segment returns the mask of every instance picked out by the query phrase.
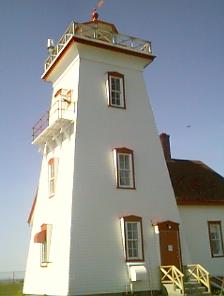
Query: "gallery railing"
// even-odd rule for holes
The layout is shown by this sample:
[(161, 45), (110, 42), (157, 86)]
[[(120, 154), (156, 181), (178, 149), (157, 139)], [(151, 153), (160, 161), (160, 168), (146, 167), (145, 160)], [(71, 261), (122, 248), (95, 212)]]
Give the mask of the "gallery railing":
[(119, 47), (147, 54), (152, 54), (151, 42), (138, 38), (133, 37), (126, 35), (112, 32), (107, 30), (103, 30), (101, 27), (94, 23), (88, 24), (84, 24), (72, 22), (58, 42), (52, 49), (50, 53), (50, 56), (46, 59), (45, 64), (45, 73), (54, 61), (60, 54), (73, 36), (79, 37), (84, 39), (93, 40), (97, 42), (109, 44), (113, 46)]

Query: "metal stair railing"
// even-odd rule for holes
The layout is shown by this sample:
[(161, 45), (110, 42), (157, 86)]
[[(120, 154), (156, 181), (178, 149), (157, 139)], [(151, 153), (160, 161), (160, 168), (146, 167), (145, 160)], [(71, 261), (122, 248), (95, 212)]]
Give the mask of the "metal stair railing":
[(184, 280), (183, 282), (184, 275), (177, 267), (173, 265), (168, 265), (170, 266), (160, 266), (160, 270), (162, 274), (161, 276), (161, 280), (162, 284), (173, 284), (173, 286), (178, 287), (183, 295), (184, 293)]
[(207, 288), (209, 293), (211, 293), (210, 281), (209, 276), (209, 272), (203, 267), (199, 264), (190, 264), (192, 265), (187, 265), (187, 269), (188, 275), (189, 273), (188, 279), (196, 279), (198, 283), (200, 283)]
[(220, 289), (220, 293), (218, 294), (221, 295), (219, 296), (224, 295), (224, 277), (222, 276), (216, 276), (212, 275), (210, 278), (210, 282), (211, 286), (216, 287), (214, 288)]

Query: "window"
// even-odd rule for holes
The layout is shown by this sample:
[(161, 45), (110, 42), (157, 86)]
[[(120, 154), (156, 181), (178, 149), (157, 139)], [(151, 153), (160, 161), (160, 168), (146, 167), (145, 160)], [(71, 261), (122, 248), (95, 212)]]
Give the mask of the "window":
[(37, 233), (34, 237), (34, 242), (40, 244), (40, 264), (42, 267), (46, 267), (48, 265), (49, 261), (50, 249), (51, 239), (52, 229), (52, 225), (48, 224), (42, 224), (41, 229), (41, 231)]
[(46, 241), (42, 243), (41, 244), (41, 254), (40, 258), (41, 262), (41, 265), (47, 264), (48, 262), (48, 258), (47, 247), (47, 243)]
[(55, 193), (56, 185), (57, 169), (58, 163), (58, 159), (54, 158), (53, 158), (49, 160), (48, 165), (48, 172), (49, 188), (49, 197), (52, 197)]
[(116, 176), (117, 188), (135, 189), (134, 170), (134, 162), (133, 151), (127, 148), (117, 148), (115, 149), (114, 150), (114, 156), (115, 164)]
[(123, 217), (121, 220), (124, 244), (126, 261), (132, 262), (133, 261), (144, 261), (143, 243), (142, 228), (142, 218), (137, 216), (131, 216)]
[(210, 245), (211, 253), (212, 257), (222, 257), (224, 256), (223, 245), (222, 234), (221, 225), (221, 221), (209, 221), (208, 223), (209, 237), (210, 241)]
[(126, 108), (125, 101), (125, 96), (124, 79), (124, 75), (116, 72), (108, 72), (108, 102), (109, 100), (108, 105), (112, 107), (122, 108), (124, 109)]

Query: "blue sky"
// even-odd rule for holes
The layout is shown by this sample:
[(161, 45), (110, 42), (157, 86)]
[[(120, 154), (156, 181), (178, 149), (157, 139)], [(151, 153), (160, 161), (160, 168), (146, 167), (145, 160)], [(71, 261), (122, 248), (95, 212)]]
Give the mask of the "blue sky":
[[(218, 0), (105, 0), (105, 5), (99, 10), (101, 19), (115, 24), (121, 33), (138, 37), (151, 41), (154, 54), (158, 57), (145, 71), (145, 79), (159, 134), (164, 131), (171, 135), (172, 154), (173, 158), (200, 159), (219, 173), (224, 175), (224, 60), (224, 0)], [(43, 69), (44, 61), (47, 56), (46, 43), (49, 36), (57, 41), (71, 21), (83, 22), (89, 20), (90, 14), (97, 1), (93, 0), (47, 0), (43, 1), (25, 0), (0, 1), (1, 18), (0, 23), (0, 92), (1, 110), (0, 125), (1, 141), (0, 158), (1, 162), (0, 179), (0, 220), (1, 224), (0, 271), (24, 270), (28, 246), (30, 230), (26, 222), (38, 182), (41, 162), (41, 155), (36, 147), (31, 145), (32, 126), (48, 108), (51, 95), (51, 85), (40, 79)]]

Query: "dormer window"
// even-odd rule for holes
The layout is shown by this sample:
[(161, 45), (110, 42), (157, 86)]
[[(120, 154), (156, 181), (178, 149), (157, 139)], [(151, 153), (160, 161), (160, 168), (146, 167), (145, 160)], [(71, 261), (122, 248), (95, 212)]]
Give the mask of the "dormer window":
[(116, 72), (108, 72), (108, 104), (110, 107), (114, 107), (119, 108), (126, 109), (125, 98), (124, 76), (123, 74)]

